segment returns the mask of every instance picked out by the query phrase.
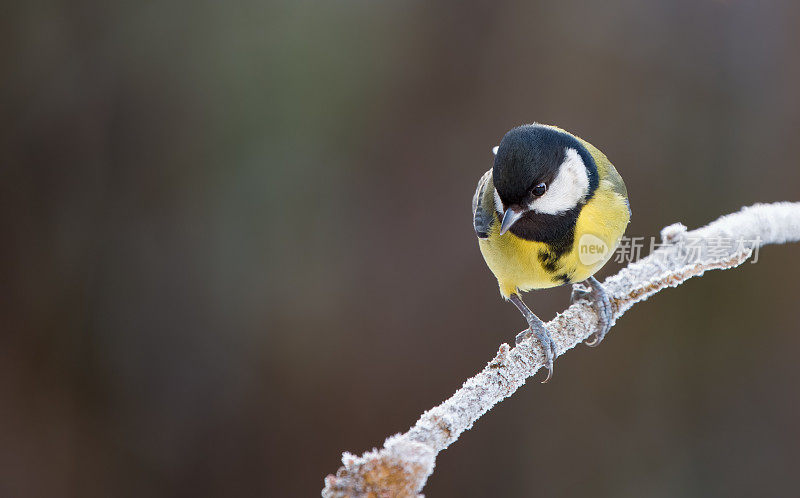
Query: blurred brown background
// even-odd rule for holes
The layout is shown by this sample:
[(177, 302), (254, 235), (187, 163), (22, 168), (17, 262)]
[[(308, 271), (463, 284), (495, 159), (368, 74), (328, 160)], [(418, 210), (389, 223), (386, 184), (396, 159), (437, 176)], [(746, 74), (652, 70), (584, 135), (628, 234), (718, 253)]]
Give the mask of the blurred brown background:
[[(491, 164), (491, 148), (511, 126), (533, 121), (558, 124), (587, 138), (608, 154), (627, 182), (634, 214), (628, 235), (649, 236), (676, 220), (693, 227), (756, 201), (797, 200), (800, 193), (800, 4), (796, 2), (707, 1), (465, 2), (123, 2), (35, 0), (4, 5), (0, 23), (0, 255), (0, 497), (207, 497), (318, 496), (325, 475), (337, 470), (342, 450), (361, 453), (411, 425), (421, 413), (449, 395), (525, 325), (514, 307), (503, 302), (473, 238), (469, 205), (477, 179)], [(764, 248), (759, 263), (728, 272), (713, 272), (632, 309), (597, 350), (580, 347), (557, 362), (554, 381), (544, 387), (533, 382), (491, 412), (441, 456), (425, 491), (428, 497), (549, 497), (796, 496), (800, 437), (798, 298), (800, 246)], [(568, 288), (529, 294), (529, 303), (547, 320), (567, 305)]]

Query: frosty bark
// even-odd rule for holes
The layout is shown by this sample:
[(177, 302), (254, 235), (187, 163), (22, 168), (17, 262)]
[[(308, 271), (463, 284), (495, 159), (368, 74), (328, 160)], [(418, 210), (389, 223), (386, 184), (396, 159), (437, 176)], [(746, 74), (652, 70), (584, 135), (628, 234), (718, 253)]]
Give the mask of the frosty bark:
[[(360, 457), (343, 453), (343, 465), (335, 475), (326, 476), (323, 497), (399, 497), (418, 496), (434, 467), (436, 455), (451, 444), (478, 419), (496, 404), (512, 394), (543, 366), (545, 356), (536, 341), (529, 339), (514, 348), (502, 343), (496, 356), (476, 375), (468, 380), (447, 400), (423, 414), (408, 432), (389, 437), (381, 450), (373, 450)], [(706, 226), (690, 232), (681, 224), (670, 225), (661, 231), (662, 245), (650, 255), (629, 265), (603, 283), (610, 296), (615, 320), (634, 305), (667, 287), (675, 287), (691, 277), (702, 275), (707, 270), (732, 268), (743, 263), (762, 245), (800, 241), (800, 203), (757, 204), (722, 217)], [(578, 301), (546, 324), (556, 345), (555, 354), (559, 356), (588, 338), (598, 323), (594, 311), (586, 301)]]

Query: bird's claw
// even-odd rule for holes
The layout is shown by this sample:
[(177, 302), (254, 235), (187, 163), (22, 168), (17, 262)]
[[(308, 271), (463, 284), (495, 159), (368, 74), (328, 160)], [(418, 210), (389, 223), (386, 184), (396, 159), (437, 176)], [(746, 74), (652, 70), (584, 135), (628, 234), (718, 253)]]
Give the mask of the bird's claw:
[(591, 293), (589, 289), (586, 288), (579, 284), (573, 284), (572, 290), (570, 298), (570, 303), (573, 304), (579, 300), (588, 298)]
[[(579, 288), (573, 285), (573, 301), (583, 298), (588, 298), (597, 315), (598, 321), (597, 329), (589, 340), (585, 341), (586, 346), (595, 347), (600, 344), (612, 326), (613, 318), (611, 303), (607, 293), (600, 283), (592, 277), (586, 281), (589, 282), (589, 289)], [(580, 296), (576, 299), (576, 294)]]
[(545, 366), (548, 370), (547, 376), (541, 383), (546, 383), (552, 378), (555, 355), (555, 344), (546, 328), (539, 324), (531, 323), (527, 329), (516, 336), (516, 343), (517, 345), (534, 335), (536, 336), (542, 346), (545, 356)]

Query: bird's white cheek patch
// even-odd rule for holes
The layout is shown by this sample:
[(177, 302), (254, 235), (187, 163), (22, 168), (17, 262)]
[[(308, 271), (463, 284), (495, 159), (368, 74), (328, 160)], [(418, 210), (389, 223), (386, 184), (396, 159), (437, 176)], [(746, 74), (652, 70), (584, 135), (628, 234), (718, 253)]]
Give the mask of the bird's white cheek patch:
[(544, 195), (534, 200), (529, 207), (534, 211), (545, 214), (559, 214), (575, 207), (583, 200), (588, 192), (589, 182), (587, 170), (578, 152), (572, 148), (567, 148), (564, 161), (559, 167), (559, 171)]

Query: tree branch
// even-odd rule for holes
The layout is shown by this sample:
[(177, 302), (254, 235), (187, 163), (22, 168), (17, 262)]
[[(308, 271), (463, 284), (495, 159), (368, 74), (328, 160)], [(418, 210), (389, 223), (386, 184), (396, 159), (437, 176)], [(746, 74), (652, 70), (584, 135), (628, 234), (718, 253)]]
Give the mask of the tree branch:
[[(343, 465), (336, 474), (326, 477), (322, 497), (403, 497), (418, 496), (434, 467), (436, 455), (451, 444), (478, 419), (497, 403), (510, 396), (544, 365), (544, 354), (536, 341), (528, 339), (514, 348), (505, 343), (501, 345), (497, 354), (480, 373), (469, 379), (446, 401), (423, 414), (408, 432), (388, 437), (382, 449), (369, 452), (360, 457), (343, 453)], [(763, 245), (800, 241), (800, 203), (757, 204), (720, 218), (706, 226), (690, 232), (681, 224), (670, 225), (661, 231), (662, 245), (647, 257), (632, 263), (602, 284), (610, 295), (614, 321), (634, 305), (667, 287), (674, 287), (692, 277), (702, 275), (706, 270), (732, 268), (741, 264)], [(559, 356), (588, 338), (595, 329), (597, 318), (588, 301), (578, 301), (546, 324), (555, 343), (555, 354)]]

